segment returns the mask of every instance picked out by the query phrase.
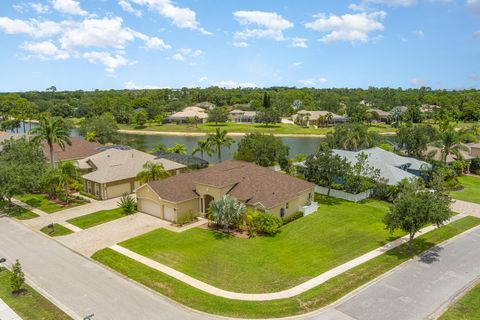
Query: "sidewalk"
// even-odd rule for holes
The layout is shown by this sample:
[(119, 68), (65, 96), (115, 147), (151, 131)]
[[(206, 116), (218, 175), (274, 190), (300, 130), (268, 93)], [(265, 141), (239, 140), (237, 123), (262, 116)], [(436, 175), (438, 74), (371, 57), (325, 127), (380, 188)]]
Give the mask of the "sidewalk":
[(0, 320), (23, 320), (1, 299), (0, 300)]
[[(256, 294), (239, 293), (223, 290), (210, 285), (144, 256), (138, 254), (132, 251), (117, 245), (112, 246), (109, 248), (115, 251), (139, 262), (168, 275), (193, 287), (213, 295), (229, 299), (248, 301), (265, 301), (289, 298), (293, 297), (312, 289), (337, 276), (386, 252), (403, 244), (408, 241), (409, 235), (395, 240), (381, 247), (367, 253), (359, 257), (334, 268), (324, 273), (301, 284), (286, 290), (272, 293)], [(417, 233), (416, 237), (435, 229), (435, 226), (430, 226), (421, 230), (421, 232)], [(458, 214), (450, 219), (447, 224), (467, 216), (464, 214)]]

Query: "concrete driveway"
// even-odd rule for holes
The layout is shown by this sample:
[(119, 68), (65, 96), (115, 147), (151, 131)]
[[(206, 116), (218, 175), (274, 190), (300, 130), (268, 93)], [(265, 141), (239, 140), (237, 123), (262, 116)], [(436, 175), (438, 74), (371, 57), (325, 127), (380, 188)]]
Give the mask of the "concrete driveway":
[(453, 211), (455, 212), (462, 213), (473, 216), (480, 217), (480, 204), (458, 200), (454, 200), (454, 202), (451, 206)]
[(320, 320), (412, 320), (427, 319), (464, 288), (480, 277), (480, 228), (478, 227), (471, 231), (463, 234), (453, 239), (442, 246), (434, 248), (423, 255), (407, 263), (395, 271), (380, 279), (338, 305), (317, 314), (301, 318)]
[(128, 216), (106, 223), (65, 236), (56, 239), (71, 249), (72, 249), (86, 256), (90, 256), (97, 251), (142, 234), (159, 228), (169, 226), (169, 222), (157, 218), (143, 213), (136, 213), (136, 214)]
[(163, 297), (119, 276), (90, 260), (72, 251), (53, 240), (7, 218), (0, 218), (0, 257), (4, 257), (10, 262), (19, 259), (30, 283), (43, 294), (59, 305), (75, 319), (81, 319), (88, 314), (94, 314), (94, 319), (103, 320), (129, 320), (133, 319), (152, 320), (191, 319), (195, 320), (212, 319), (214, 316), (207, 316), (191, 311), (171, 302)]

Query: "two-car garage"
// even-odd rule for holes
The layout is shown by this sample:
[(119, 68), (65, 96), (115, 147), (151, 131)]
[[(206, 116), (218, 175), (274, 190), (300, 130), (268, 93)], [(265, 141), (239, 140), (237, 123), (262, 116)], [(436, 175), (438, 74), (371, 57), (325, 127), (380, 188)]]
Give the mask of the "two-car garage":
[(175, 208), (162, 204), (156, 202), (149, 199), (143, 198), (138, 198), (138, 211), (160, 218), (168, 221), (175, 222)]

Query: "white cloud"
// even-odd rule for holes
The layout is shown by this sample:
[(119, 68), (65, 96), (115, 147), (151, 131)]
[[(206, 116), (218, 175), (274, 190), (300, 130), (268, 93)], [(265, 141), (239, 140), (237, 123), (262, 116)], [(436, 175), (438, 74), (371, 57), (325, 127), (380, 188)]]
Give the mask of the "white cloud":
[(324, 77), (322, 77), (317, 79), (313, 78), (304, 79), (297, 81), (301, 84), (306, 87), (314, 87), (319, 86), (328, 82), (328, 79)]
[(414, 78), (412, 79), (411, 80), (411, 85), (415, 87), (422, 87), (427, 85), (425, 81), (423, 79), (419, 78)]
[(467, 5), (474, 13), (479, 14), (480, 14), (480, 0), (467, 0)]
[(11, 19), (7, 17), (0, 17), (0, 31), (1, 31), (7, 34), (26, 34), (36, 38), (40, 38), (52, 36), (58, 34), (62, 31), (61, 24), (56, 22), (50, 21), (39, 21), (34, 19), (26, 20), (15, 19)]
[(246, 42), (242, 41), (237, 42), (239, 41), (237, 41), (233, 43), (233, 46), (236, 47), (241, 48), (245, 48), (249, 46), (250, 45)]
[(205, 55), (203, 51), (199, 49), (195, 50), (188, 48), (182, 48), (177, 50), (177, 54), (176, 52), (172, 57), (174, 60), (183, 62), (189, 60), (200, 57), (200, 56)]
[(161, 39), (157, 37), (150, 37), (136, 32), (136, 36), (141, 39), (145, 42), (145, 46), (141, 47), (143, 48), (152, 50), (153, 49), (157, 49), (162, 50), (167, 49), (171, 49), (171, 46), (167, 44)]
[(133, 7), (130, 2), (123, 0), (119, 0), (121, 1), (118, 1), (119, 6), (125, 11), (133, 14), (138, 17), (141, 17), (142, 15), (142, 11), (138, 9), (133, 8)]
[(303, 62), (294, 62), (292, 65), (292, 67), (296, 68), (300, 68), (303, 64)]
[(140, 90), (163, 89), (169, 89), (170, 87), (161, 86), (143, 85), (138, 85), (134, 82), (133, 81), (129, 81), (125, 83), (124, 88), (128, 90)]
[(185, 61), (186, 59), (182, 54), (178, 53), (177, 53), (173, 55), (172, 58), (177, 61)]
[(72, 15), (77, 15), (84, 16), (88, 15), (88, 12), (82, 9), (79, 2), (74, 0), (51, 0), (54, 9), (59, 12)]
[(308, 39), (304, 38), (292, 38), (291, 41), (291, 46), (295, 48), (308, 48), (308, 43), (307, 45)]
[(105, 66), (105, 70), (110, 73), (114, 73), (117, 68), (123, 66), (131, 65), (136, 63), (129, 60), (123, 56), (119, 54), (113, 55), (111, 53), (103, 51), (104, 52), (95, 51), (90, 52), (86, 52), (81, 56), (86, 59), (92, 63), (100, 62)]
[(39, 3), (31, 3), (31, 6), (34, 11), (39, 14), (47, 13), (49, 11), (49, 7), (46, 5)]
[(154, 11), (166, 18), (172, 21), (174, 25), (180, 28), (195, 30), (199, 31), (204, 34), (212, 34), (203, 28), (202, 28), (197, 20), (196, 16), (196, 12), (188, 8), (179, 7), (173, 4), (172, 0), (126, 0), (123, 2), (129, 2), (134, 3), (138, 5), (146, 6), (150, 11)]
[[(292, 28), (295, 24), (285, 19), (280, 15), (274, 12), (252, 11), (238, 11), (233, 13), (234, 17), (245, 29), (236, 33), (234, 38), (240, 41), (246, 41), (250, 39), (270, 39), (278, 41), (286, 40), (285, 39), (283, 32), (288, 29)], [(253, 28), (248, 27), (253, 25)]]
[(324, 83), (328, 82), (328, 79), (326, 78), (319, 78), (318, 81), (320, 83)]
[(256, 84), (248, 82), (241, 82), (241, 83), (231, 80), (227, 80), (225, 81), (221, 81), (213, 85), (223, 88), (231, 89), (234, 88), (256, 88), (257, 86)]
[(201, 83), (208, 81), (208, 77), (206, 76), (204, 76), (200, 78), (199, 81)]
[(358, 42), (366, 42), (370, 40), (370, 33), (384, 30), (384, 27), (381, 21), (386, 17), (386, 12), (382, 11), (375, 11), (373, 12), (364, 12), (353, 14), (346, 14), (342, 16), (338, 16), (334, 14), (327, 15), (323, 13), (318, 14), (314, 16), (315, 20), (312, 22), (305, 24), (305, 27), (312, 30), (327, 33), (319, 41), (330, 43), (340, 41), (349, 41), (353, 43)]
[(410, 6), (417, 3), (417, 0), (362, 0), (365, 2), (377, 4), (385, 4), (391, 6)]
[(70, 58), (70, 54), (65, 50), (61, 50), (54, 44), (50, 41), (43, 41), (45, 42), (40, 42), (26, 43), (21, 46), (21, 48), (33, 54), (33, 56), (43, 59), (64, 60)]
[(475, 38), (480, 38), (480, 30), (476, 31), (473, 33), (473, 35)]
[(424, 32), (421, 30), (417, 30), (412, 33), (418, 38), (421, 39), (425, 38), (424, 37)]

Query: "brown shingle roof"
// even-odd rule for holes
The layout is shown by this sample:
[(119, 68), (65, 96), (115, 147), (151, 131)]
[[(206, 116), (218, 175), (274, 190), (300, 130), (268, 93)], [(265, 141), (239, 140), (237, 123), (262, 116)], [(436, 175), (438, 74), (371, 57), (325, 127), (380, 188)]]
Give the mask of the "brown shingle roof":
[[(85, 158), (96, 154), (102, 152), (96, 148), (103, 146), (100, 144), (95, 142), (91, 142), (87, 141), (80, 137), (72, 137), (70, 138), (72, 145), (70, 146), (66, 144), (65, 146), (65, 150), (62, 150), (58, 145), (54, 144), (54, 155), (55, 161), (60, 161), (77, 160)], [(50, 161), (50, 153), (48, 145), (45, 143), (43, 147), (44, 154), (47, 160)]]
[(148, 183), (150, 187), (163, 199), (174, 202), (180, 202), (200, 197), (195, 190), (196, 184), (200, 184), (212, 186), (219, 188), (232, 186), (228, 194), (248, 204), (253, 205), (260, 203), (268, 209), (283, 202), (286, 202), (296, 197), (302, 192), (314, 187), (314, 184), (300, 179), (276, 172), (270, 169), (258, 166), (254, 164), (240, 161), (230, 160), (209, 168), (204, 169), (178, 175), (162, 180)]

